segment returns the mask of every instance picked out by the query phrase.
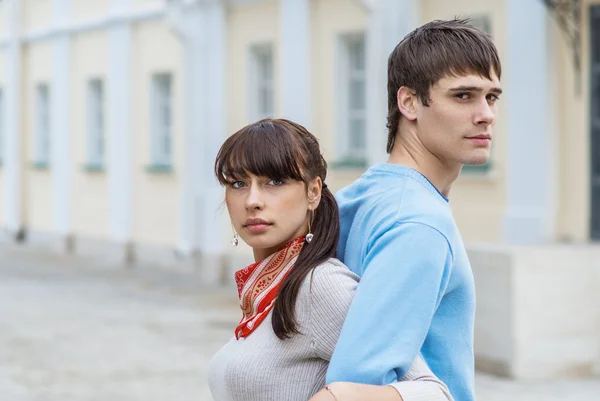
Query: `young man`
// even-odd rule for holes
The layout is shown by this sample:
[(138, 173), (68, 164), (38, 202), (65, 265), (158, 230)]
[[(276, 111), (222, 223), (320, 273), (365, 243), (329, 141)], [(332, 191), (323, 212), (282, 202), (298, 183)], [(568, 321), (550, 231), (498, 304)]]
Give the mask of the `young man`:
[[(501, 66), (496, 49), (489, 36), (462, 20), (429, 22), (406, 36), (388, 58), (388, 163), (372, 166), (361, 178), (337, 194), (341, 217), (341, 236), (337, 255), (361, 280), (327, 372), (330, 398), (344, 401), (360, 398), (349, 382), (383, 385), (398, 381), (406, 374), (417, 354), (421, 353), (430, 368), (448, 386), (455, 401), (474, 401), (474, 370), (473, 341), (475, 293), (471, 267), (448, 201), (449, 192), (463, 165), (481, 165), (489, 159), (496, 113), (496, 102), (502, 91), (500, 87)], [(404, 401), (428, 399), (416, 383), (398, 391)]]

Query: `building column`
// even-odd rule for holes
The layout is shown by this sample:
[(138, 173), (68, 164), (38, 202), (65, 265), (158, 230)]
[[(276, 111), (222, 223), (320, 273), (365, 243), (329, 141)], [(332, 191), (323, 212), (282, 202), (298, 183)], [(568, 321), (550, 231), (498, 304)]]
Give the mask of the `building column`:
[(8, 38), (5, 85), (6, 91), (5, 102), (6, 106), (4, 115), (6, 119), (4, 130), (4, 164), (3, 213), (4, 227), (12, 238), (24, 228), (24, 216), (23, 205), (24, 201), (23, 190), (23, 151), (21, 117), (22, 108), (21, 71), (22, 59), (20, 34), (20, 23), (22, 19), (22, 2), (18, 0), (9, 0), (7, 5), (6, 22)]
[[(107, 147), (108, 175), (110, 206), (110, 231), (111, 239), (123, 247), (123, 259), (128, 262), (133, 260), (132, 228), (133, 212), (132, 196), (133, 186), (133, 160), (131, 117), (131, 56), (132, 46), (131, 29), (128, 23), (120, 23), (112, 26), (109, 30), (109, 67), (107, 83)], [(113, 0), (110, 5), (111, 14), (121, 14), (129, 9), (130, 0)]]
[(364, 6), (370, 13), (368, 28), (366, 34), (367, 112), (367, 160), (369, 165), (387, 161), (386, 145), (387, 141), (387, 62), (390, 54), (396, 46), (407, 34), (418, 26), (420, 12), (418, 0), (362, 0)]
[(281, 96), (281, 116), (292, 120), (308, 127), (311, 123), (311, 73), (311, 57), (310, 4), (309, 0), (281, 0), (280, 7), (281, 12), (280, 16), (281, 36), (280, 52)]
[[(204, 25), (205, 29), (202, 36), (203, 51), (201, 63), (206, 67), (202, 77), (204, 84), (204, 91), (200, 92), (204, 120), (202, 126), (202, 150), (201, 157), (202, 165), (201, 170), (203, 177), (201, 186), (196, 187), (196, 198), (201, 199), (202, 213), (196, 221), (200, 229), (198, 244), (205, 278), (215, 281), (220, 278), (214, 273), (220, 272), (225, 265), (224, 257), (226, 246), (230, 244), (224, 233), (224, 228), (228, 219), (226, 215), (226, 208), (222, 207), (225, 198), (223, 189), (214, 176), (214, 162), (218, 151), (227, 136), (227, 116), (226, 101), (227, 85), (226, 81), (227, 71), (226, 57), (227, 51), (226, 28), (226, 10), (225, 1), (213, 0), (204, 6)], [(218, 265), (222, 269), (215, 269)]]
[[(51, 165), (53, 188), (53, 216), (55, 233), (59, 235), (60, 247), (64, 250), (70, 250), (72, 246), (71, 217), (71, 180), (73, 163), (71, 159), (70, 102), (70, 40), (67, 34), (59, 34), (52, 41), (52, 79), (50, 89), (50, 131)], [(65, 26), (69, 20), (70, 0), (54, 0), (54, 26)]]
[(219, 281), (224, 262), (226, 239), (222, 228), (226, 225), (225, 210), (222, 206), (224, 199), (224, 192), (213, 174), (215, 157), (226, 136), (226, 48), (226, 6), (221, 0), (193, 1), (184, 4), (176, 4), (169, 10), (171, 26), (182, 41), (184, 50), (182, 93), (185, 110), (184, 169), (182, 173), (182, 185), (180, 219), (180, 253), (197, 255), (206, 281), (215, 283)]
[(556, 151), (556, 130), (550, 122), (550, 113), (553, 105), (550, 99), (549, 79), (553, 62), (549, 56), (549, 46), (547, 16), (542, 2), (537, 1), (507, 0), (508, 39), (507, 53), (503, 83), (506, 89), (504, 116), (507, 122), (506, 199), (506, 210), (504, 218), (504, 239), (511, 243), (536, 243), (555, 240), (557, 162)]

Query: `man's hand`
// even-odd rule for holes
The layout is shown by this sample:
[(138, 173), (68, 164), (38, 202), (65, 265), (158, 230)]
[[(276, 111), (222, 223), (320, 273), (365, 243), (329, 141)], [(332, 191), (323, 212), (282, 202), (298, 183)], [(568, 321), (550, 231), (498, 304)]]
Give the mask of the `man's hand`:
[(309, 401), (369, 401), (373, 400), (384, 401), (402, 401), (402, 398), (393, 386), (380, 386), (360, 384), (345, 382), (336, 382), (328, 386), (331, 391), (323, 389), (313, 396)]
[(325, 389), (323, 389), (308, 400), (310, 401), (338, 401), (335, 399), (337, 398), (332, 395), (332, 393)]

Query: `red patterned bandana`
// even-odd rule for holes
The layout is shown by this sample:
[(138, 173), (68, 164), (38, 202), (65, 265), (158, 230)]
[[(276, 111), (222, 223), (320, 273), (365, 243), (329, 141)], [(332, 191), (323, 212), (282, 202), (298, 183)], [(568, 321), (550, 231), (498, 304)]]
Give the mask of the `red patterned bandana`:
[(236, 340), (250, 335), (261, 323), (273, 307), (280, 286), (291, 271), (305, 242), (305, 236), (294, 239), (282, 249), (271, 255), (262, 261), (252, 264), (245, 268), (236, 272), (235, 277), (243, 316), (235, 331)]

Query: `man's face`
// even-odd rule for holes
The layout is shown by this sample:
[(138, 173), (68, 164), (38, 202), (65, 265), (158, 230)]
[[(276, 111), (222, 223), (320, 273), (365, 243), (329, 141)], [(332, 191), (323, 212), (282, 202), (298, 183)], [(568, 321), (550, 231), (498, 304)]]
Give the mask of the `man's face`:
[(501, 92), (500, 83), (496, 75), (492, 74), (492, 80), (476, 75), (469, 75), (457, 77), (446, 77), (439, 80), (430, 90), (430, 101), (428, 107), (418, 102), (416, 123), (418, 135), (425, 148), (445, 164), (452, 165), (456, 164), (481, 165), (489, 160), (497, 109), (496, 102)]

